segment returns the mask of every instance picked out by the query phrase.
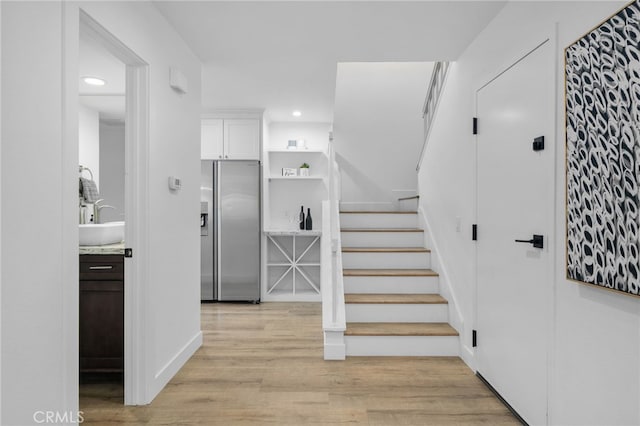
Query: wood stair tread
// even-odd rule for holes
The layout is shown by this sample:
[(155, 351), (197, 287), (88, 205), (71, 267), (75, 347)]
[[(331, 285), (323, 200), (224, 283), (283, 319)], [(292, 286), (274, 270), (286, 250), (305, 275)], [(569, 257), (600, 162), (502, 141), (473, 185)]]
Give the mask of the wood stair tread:
[(345, 299), (345, 303), (350, 304), (448, 304), (447, 300), (438, 294), (388, 294), (348, 293), (344, 295)]
[(415, 211), (340, 211), (340, 214), (417, 214), (417, 212)]
[(393, 277), (391, 276), (404, 277), (429, 276), (439, 276), (436, 272), (430, 269), (343, 269), (343, 276), (378, 276)]
[(431, 251), (429, 249), (422, 247), (342, 247), (342, 252), (345, 253), (428, 253)]
[(346, 330), (344, 336), (458, 336), (458, 332), (447, 323), (347, 323)]
[(340, 232), (424, 232), (424, 229), (412, 228), (343, 228)]

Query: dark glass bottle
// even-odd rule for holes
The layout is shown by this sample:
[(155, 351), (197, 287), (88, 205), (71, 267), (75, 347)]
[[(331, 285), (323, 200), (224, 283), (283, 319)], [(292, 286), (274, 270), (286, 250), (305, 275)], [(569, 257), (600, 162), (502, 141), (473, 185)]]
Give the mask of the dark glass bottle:
[(306, 215), (305, 229), (308, 230), (312, 230), (312, 219), (310, 211), (310, 208), (308, 208), (307, 217)]
[(299, 217), (299, 228), (302, 230), (306, 229), (305, 228), (305, 219), (304, 208), (302, 205)]

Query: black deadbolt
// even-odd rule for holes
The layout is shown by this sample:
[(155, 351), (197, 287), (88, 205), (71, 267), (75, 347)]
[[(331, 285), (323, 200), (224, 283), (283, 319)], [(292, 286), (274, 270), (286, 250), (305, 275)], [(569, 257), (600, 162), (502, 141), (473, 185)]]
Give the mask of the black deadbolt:
[(535, 138), (533, 144), (533, 151), (539, 151), (544, 150), (544, 136), (540, 136)]

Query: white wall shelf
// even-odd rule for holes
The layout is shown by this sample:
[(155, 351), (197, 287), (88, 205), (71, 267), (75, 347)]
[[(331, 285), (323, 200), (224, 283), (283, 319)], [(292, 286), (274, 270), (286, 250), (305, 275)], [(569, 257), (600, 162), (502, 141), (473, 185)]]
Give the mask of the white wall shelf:
[(282, 300), (321, 301), (320, 286), (320, 231), (288, 230), (273, 230), (266, 232), (268, 248), (267, 271), (267, 284), (263, 291), (262, 300)]
[(270, 176), (269, 180), (315, 180), (321, 181), (325, 178), (321, 176)]
[(302, 149), (298, 150), (278, 149), (272, 149), (267, 151), (270, 153), (283, 154), (305, 154), (309, 153), (316, 154), (324, 154), (325, 152), (324, 150), (318, 149)]

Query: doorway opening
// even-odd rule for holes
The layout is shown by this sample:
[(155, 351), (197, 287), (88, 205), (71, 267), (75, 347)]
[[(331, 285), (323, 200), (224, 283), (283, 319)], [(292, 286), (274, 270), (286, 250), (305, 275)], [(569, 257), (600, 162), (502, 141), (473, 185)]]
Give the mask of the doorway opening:
[(78, 134), (79, 182), (78, 205), (80, 269), (79, 276), (79, 375), (80, 402), (89, 397), (99, 397), (122, 402), (124, 398), (124, 290), (125, 206), (124, 198), (126, 111), (126, 65), (95, 39), (80, 31), (78, 57), (79, 104), (78, 109)]
[(146, 347), (151, 345), (151, 333), (145, 332), (149, 310), (146, 295), (148, 272), (147, 254), (148, 230), (144, 217), (148, 215), (148, 129), (149, 125), (148, 64), (80, 8), (79, 15), (78, 53), (79, 137), (79, 198), (77, 215), (80, 228), (79, 243), (95, 247), (93, 254), (82, 256), (88, 250), (80, 249), (80, 351), (80, 393), (85, 384), (106, 383), (108, 391), (120, 396), (124, 405), (148, 404), (146, 385), (150, 373)]

